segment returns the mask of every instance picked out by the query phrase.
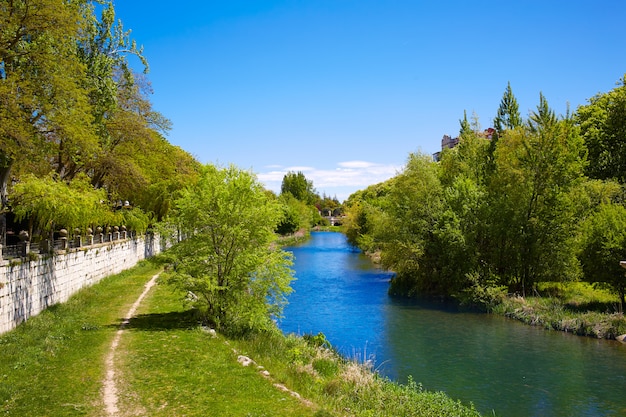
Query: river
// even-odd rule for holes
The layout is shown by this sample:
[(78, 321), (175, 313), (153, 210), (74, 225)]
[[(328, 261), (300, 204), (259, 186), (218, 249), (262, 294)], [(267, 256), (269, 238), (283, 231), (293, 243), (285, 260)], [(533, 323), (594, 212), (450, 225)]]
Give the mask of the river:
[(500, 416), (626, 416), (626, 345), (613, 341), (599, 340), (535, 328), (502, 317), (458, 311), (454, 306), (431, 302), (396, 298), (386, 294), (391, 274), (376, 268), (369, 259), (348, 244), (343, 233), (314, 232), (308, 242), (288, 248), (295, 256), (294, 270), (297, 279), (293, 284), (294, 289), (279, 325), (284, 332), (302, 334), (322, 332), (341, 353), (352, 358), (372, 360), (376, 370), (394, 380), (404, 383), (410, 375), (427, 390), (442, 391), (466, 404), (472, 402), (483, 415), (490, 415), (493, 411)]

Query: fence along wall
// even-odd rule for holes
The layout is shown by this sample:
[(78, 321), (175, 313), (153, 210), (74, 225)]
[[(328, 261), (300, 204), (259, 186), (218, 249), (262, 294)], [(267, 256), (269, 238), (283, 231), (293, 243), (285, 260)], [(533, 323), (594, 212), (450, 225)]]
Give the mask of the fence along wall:
[(80, 289), (94, 284), (106, 277), (120, 272), (134, 266), (141, 260), (160, 253), (162, 249), (161, 239), (157, 236), (147, 235), (147, 236), (120, 240), (59, 252), (49, 256), (27, 257), (16, 260), (0, 260), (0, 324), (0, 334), (12, 329), (29, 318), (36, 315), (52, 305), (66, 301)]

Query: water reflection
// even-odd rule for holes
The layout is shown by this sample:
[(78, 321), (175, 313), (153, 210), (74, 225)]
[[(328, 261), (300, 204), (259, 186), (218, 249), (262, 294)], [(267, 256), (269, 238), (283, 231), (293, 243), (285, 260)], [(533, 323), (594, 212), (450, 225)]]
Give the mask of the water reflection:
[(548, 332), (499, 317), (464, 312), (436, 303), (394, 298), (387, 295), (389, 274), (374, 267), (369, 260), (349, 246), (341, 234), (320, 232), (304, 245), (290, 248), (294, 253), (297, 281), (280, 325), (284, 332), (309, 333), (323, 332), (331, 342), (347, 356), (375, 356), (377, 369), (386, 376), (404, 382), (410, 374), (428, 390), (443, 390), (452, 397), (467, 403), (472, 401), (485, 415), (493, 409), (501, 416), (597, 416), (626, 415), (626, 347), (618, 343), (579, 337), (559, 332)]

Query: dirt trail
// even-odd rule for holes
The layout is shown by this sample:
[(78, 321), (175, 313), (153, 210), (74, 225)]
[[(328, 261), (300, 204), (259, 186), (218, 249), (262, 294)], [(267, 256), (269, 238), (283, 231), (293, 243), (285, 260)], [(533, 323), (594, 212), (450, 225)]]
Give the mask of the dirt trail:
[(115, 336), (105, 360), (105, 379), (103, 383), (103, 400), (105, 407), (106, 414), (109, 416), (117, 416), (119, 411), (118, 406), (118, 392), (116, 384), (115, 359), (116, 351), (122, 335), (132, 316), (134, 316), (138, 307), (144, 298), (155, 284), (159, 274), (152, 276), (150, 281), (146, 284), (143, 292), (128, 311)]

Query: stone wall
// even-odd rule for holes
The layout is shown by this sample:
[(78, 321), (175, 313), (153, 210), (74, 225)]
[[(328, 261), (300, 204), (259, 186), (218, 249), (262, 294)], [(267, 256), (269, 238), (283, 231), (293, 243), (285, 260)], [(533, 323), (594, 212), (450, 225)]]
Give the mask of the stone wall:
[(95, 284), (104, 278), (135, 266), (141, 260), (157, 254), (162, 250), (160, 238), (149, 235), (145, 237), (126, 239), (59, 252), (53, 255), (26, 257), (21, 259), (0, 261), (0, 334), (12, 329), (29, 318), (36, 315), (51, 305), (66, 301), (80, 289)]

